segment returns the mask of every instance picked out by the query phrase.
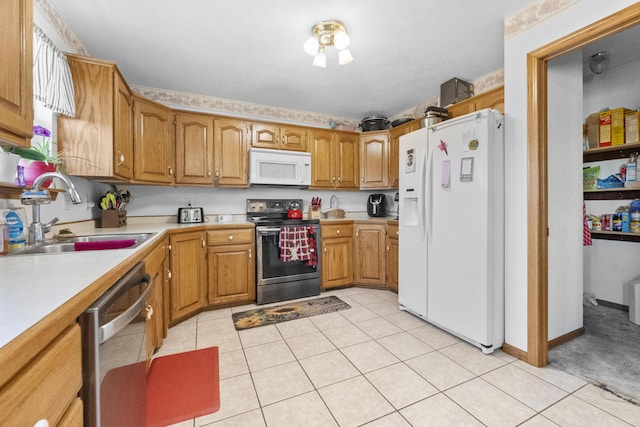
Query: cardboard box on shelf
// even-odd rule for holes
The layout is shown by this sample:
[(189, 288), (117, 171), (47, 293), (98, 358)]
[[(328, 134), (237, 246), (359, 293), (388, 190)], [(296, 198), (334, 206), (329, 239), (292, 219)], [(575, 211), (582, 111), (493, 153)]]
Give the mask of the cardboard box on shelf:
[(629, 144), (640, 143), (639, 125), (640, 121), (640, 112), (636, 111), (632, 111), (625, 114), (625, 144)]
[(586, 130), (588, 145), (588, 149), (594, 149), (599, 147), (599, 140), (600, 118), (600, 113), (592, 113), (587, 117), (586, 124)]
[(623, 108), (612, 109), (600, 112), (599, 141), (599, 147), (605, 147), (619, 145), (623, 145), (625, 142), (625, 113), (630, 112), (630, 110)]

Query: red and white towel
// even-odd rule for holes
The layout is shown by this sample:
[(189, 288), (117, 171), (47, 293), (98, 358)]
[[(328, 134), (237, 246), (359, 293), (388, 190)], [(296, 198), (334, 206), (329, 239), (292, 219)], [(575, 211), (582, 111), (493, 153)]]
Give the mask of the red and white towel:
[(586, 212), (586, 206), (584, 202), (583, 203), (583, 246), (591, 246), (592, 244), (592, 239), (589, 227), (588, 226)]
[(282, 262), (301, 261), (307, 261), (307, 265), (313, 266), (317, 265), (317, 251), (315, 238), (312, 227), (298, 226), (282, 226), (280, 233), (280, 258)]

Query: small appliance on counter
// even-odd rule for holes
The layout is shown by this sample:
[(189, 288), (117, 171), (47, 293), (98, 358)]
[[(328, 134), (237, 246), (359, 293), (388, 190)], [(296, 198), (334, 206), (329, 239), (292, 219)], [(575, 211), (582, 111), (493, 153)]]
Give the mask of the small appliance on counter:
[(384, 194), (372, 194), (368, 196), (367, 207), (367, 212), (370, 217), (386, 217), (386, 206), (385, 199), (386, 199)]
[(188, 207), (178, 208), (178, 223), (200, 223), (204, 222), (204, 215), (202, 207), (192, 207), (189, 203)]

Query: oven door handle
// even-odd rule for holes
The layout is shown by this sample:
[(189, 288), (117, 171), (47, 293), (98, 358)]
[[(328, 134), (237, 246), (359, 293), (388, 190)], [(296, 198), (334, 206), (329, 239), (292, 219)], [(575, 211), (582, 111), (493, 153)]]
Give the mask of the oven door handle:
[(260, 233), (265, 232), (280, 232), (282, 228), (278, 227), (261, 227), (256, 230)]
[[(99, 327), (99, 345), (105, 342), (116, 334), (138, 316), (140, 312), (144, 309), (147, 303), (147, 298), (151, 289), (151, 286), (146, 286), (146, 289), (142, 293), (138, 299), (123, 312), (115, 318), (107, 323)], [(150, 276), (145, 273), (143, 280), (139, 283), (144, 283), (148, 284), (150, 281)]]

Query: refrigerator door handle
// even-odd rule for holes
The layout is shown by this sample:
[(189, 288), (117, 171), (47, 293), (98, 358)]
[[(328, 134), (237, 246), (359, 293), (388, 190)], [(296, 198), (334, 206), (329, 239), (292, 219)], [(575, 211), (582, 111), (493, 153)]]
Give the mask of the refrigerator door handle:
[(433, 149), (429, 149), (427, 157), (426, 166), (426, 194), (424, 199), (424, 203), (422, 203), (423, 208), (427, 214), (422, 218), (425, 218), (427, 238), (428, 243), (431, 243), (432, 239), (432, 217), (431, 213), (432, 207), (432, 171), (433, 153)]
[(423, 242), (426, 236), (425, 235), (426, 230), (425, 221), (425, 201), (426, 169), (427, 159), (428, 153), (425, 151), (424, 155), (423, 155), (420, 167), (420, 173), (418, 197), (418, 212), (419, 218), (418, 218), (420, 237)]

